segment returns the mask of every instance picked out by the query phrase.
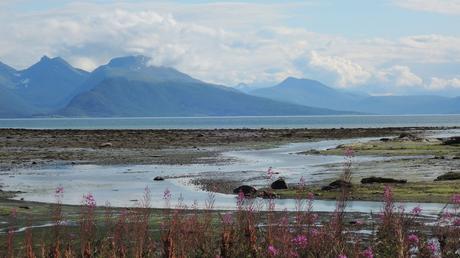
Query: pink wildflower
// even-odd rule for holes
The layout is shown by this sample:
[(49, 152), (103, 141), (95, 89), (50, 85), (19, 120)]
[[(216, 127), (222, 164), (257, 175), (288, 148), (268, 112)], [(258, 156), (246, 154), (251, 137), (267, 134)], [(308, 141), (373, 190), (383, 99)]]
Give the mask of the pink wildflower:
[(65, 193), (64, 192), (64, 187), (62, 186), (58, 186), (55, 191), (55, 194), (58, 195)]
[(416, 216), (420, 215), (421, 211), (422, 213), (422, 208), (419, 206), (417, 206), (413, 208), (411, 212), (411, 214), (415, 215)]
[(452, 213), (448, 211), (444, 211), (441, 216), (444, 221), (448, 221), (452, 219), (453, 215)]
[(270, 180), (273, 176), (274, 174), (273, 168), (270, 166), (267, 171), (267, 175), (269, 178)]
[(387, 202), (392, 202), (393, 198), (393, 194), (392, 189), (390, 186), (386, 185), (384, 191), (384, 201)]
[(311, 228), (311, 235), (313, 236), (317, 236), (319, 234), (318, 230), (313, 228), (312, 230)]
[(274, 246), (270, 245), (268, 247), (268, 251), (271, 256), (277, 256), (279, 252)]
[(369, 246), (363, 253), (363, 256), (367, 258), (374, 258), (374, 255), (372, 250)]
[[(318, 219), (318, 215), (314, 213), (312, 215), (311, 213), (311, 218), (312, 222), (314, 222)], [(314, 229), (315, 231), (317, 235), (317, 232), (314, 228), (312, 231), (312, 233)]]
[(300, 235), (296, 236), (293, 240), (292, 238), (292, 241), (296, 246), (301, 247), (303, 248), (307, 246), (308, 243), (307, 238), (305, 235)]
[(347, 256), (343, 254), (342, 254), (337, 257), (339, 258), (347, 258)]
[(169, 189), (167, 188), (166, 188), (163, 194), (163, 199), (168, 200), (172, 199), (171, 198), (171, 193)]
[(458, 218), (454, 220), (453, 225), (456, 226), (460, 226), (460, 218)]
[(455, 204), (460, 205), (460, 194), (454, 194), (452, 197), (452, 203)]
[(437, 245), (433, 242), (429, 242), (427, 245), (428, 248), (431, 253), (434, 254), (437, 252)]
[(419, 239), (417, 235), (413, 234), (412, 234), (408, 236), (408, 241), (413, 244), (417, 245), (419, 243)]
[(353, 157), (354, 155), (354, 150), (350, 147), (348, 147), (345, 151), (345, 156), (348, 157)]
[(95, 208), (96, 206), (96, 202), (94, 196), (90, 193), (86, 194), (88, 195), (83, 195), (84, 203), (87, 207), (91, 208)]

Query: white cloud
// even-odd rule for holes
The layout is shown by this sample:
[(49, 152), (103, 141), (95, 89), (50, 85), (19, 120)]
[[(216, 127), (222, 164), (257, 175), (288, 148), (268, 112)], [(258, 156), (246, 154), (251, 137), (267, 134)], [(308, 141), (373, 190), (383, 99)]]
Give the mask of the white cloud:
[(428, 85), (427, 86), (428, 89), (433, 90), (440, 90), (448, 88), (460, 88), (460, 78), (456, 78), (446, 79), (434, 77), (432, 78), (431, 79), (431, 83)]
[(411, 71), (409, 67), (397, 65), (387, 69), (383, 69), (376, 74), (376, 78), (380, 81), (387, 84), (399, 86), (403, 87), (406, 86), (419, 86), (423, 84), (423, 80), (418, 76)]
[(202, 80), (229, 85), (241, 83), (271, 83), (283, 80), (286, 76), (307, 77), (323, 80), (336, 86), (345, 87), (363, 86), (376, 83), (391, 86), (413, 86), (426, 87), (421, 78), (430, 78), (434, 75), (419, 75), (412, 72), (409, 64), (450, 63), (460, 63), (460, 37), (440, 35), (414, 35), (394, 39), (374, 38), (348, 38), (341, 36), (317, 33), (301, 28), (283, 25), (283, 19), (301, 4), (213, 3), (186, 5), (163, 1), (155, 3), (145, 2), (138, 4), (117, 3), (100, 5), (88, 3), (67, 5), (58, 9), (18, 14), (4, 12), (0, 14), (0, 60), (18, 67), (25, 67), (39, 59), (41, 55), (61, 56), (80, 68), (91, 70), (113, 57), (132, 54), (141, 54), (152, 57), (152, 64), (174, 67)]
[(460, 0), (393, 0), (394, 4), (401, 7), (414, 10), (420, 11), (433, 12), (447, 14), (456, 15), (460, 15)]
[(337, 78), (336, 84), (342, 87), (346, 87), (350, 85), (359, 85), (364, 83), (368, 81), (372, 76), (370, 72), (366, 70), (361, 66), (346, 59), (336, 56), (332, 57), (328, 56), (323, 56), (312, 50), (310, 57), (310, 61), (309, 62), (310, 66), (328, 71), (335, 75)]

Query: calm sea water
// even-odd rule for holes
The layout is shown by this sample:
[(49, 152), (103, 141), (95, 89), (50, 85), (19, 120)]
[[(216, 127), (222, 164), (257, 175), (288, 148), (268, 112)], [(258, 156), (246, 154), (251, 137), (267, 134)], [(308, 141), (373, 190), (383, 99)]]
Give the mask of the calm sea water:
[(226, 128), (342, 128), (356, 128), (418, 126), (460, 126), (460, 115), (420, 115), (386, 116), (367, 115), (365, 116), (282, 116), (246, 117), (185, 117), (163, 118), (44, 118), (22, 119), (0, 119), (0, 128), (54, 129), (203, 129)]

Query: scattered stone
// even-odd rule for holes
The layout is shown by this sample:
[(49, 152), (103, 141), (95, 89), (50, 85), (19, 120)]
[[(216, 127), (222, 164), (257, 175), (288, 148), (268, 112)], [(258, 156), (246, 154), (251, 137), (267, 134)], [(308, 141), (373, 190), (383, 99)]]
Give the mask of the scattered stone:
[(436, 181), (443, 181), (456, 180), (460, 180), (460, 172), (449, 172), (447, 173), (437, 177), (435, 180)]
[(351, 183), (340, 179), (333, 182), (326, 186), (323, 186), (321, 189), (321, 190), (326, 191), (332, 190), (339, 189), (343, 187), (347, 188), (351, 188), (352, 186), (352, 184)]
[(288, 185), (287, 184), (283, 178), (280, 178), (278, 179), (271, 184), (271, 188), (274, 189), (278, 190), (279, 189), (288, 189)]
[(261, 191), (257, 191), (257, 197), (259, 197), (265, 199), (273, 199), (277, 198), (277, 195), (274, 193), (263, 190)]
[(245, 185), (243, 185), (239, 187), (234, 189), (233, 192), (235, 194), (239, 194), (241, 192), (247, 197), (251, 197), (255, 195), (257, 193), (257, 189), (251, 186)]
[(456, 137), (451, 137), (443, 138), (442, 141), (444, 145), (449, 145), (460, 144), (460, 136), (454, 136)]
[(362, 184), (366, 184), (381, 183), (398, 183), (403, 184), (407, 183), (407, 180), (405, 179), (400, 180), (391, 178), (376, 177), (372, 176), (373, 177), (363, 178), (361, 181)]
[(24, 201), (24, 198), (20, 198), (20, 201)]
[(34, 161), (33, 160), (32, 165), (36, 165), (37, 163), (38, 162)]
[(445, 157), (443, 156), (435, 156), (434, 159), (445, 159)]
[(110, 142), (104, 142), (106, 143), (102, 143), (98, 146), (101, 148), (113, 147), (113, 144)]
[(391, 140), (388, 138), (381, 138), (380, 141), (385, 142), (387, 142)]
[(417, 136), (413, 134), (404, 132), (399, 135), (399, 139), (404, 140), (410, 140), (414, 141), (416, 140), (420, 140), (420, 137)]
[(160, 176), (157, 176), (152, 180), (157, 181), (164, 181), (165, 179), (164, 178)]
[(20, 209), (27, 209), (27, 210), (31, 208), (28, 206), (19, 206)]

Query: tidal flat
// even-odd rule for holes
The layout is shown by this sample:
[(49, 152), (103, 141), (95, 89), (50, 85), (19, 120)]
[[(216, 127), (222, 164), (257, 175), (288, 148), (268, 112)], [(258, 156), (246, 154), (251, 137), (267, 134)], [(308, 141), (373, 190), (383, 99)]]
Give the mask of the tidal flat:
[[(203, 190), (219, 193), (230, 203), (233, 189), (246, 183), (262, 190), (268, 187), (266, 169), (271, 165), (277, 173), (275, 177), (285, 177), (290, 186), (288, 190), (276, 190), (277, 197), (291, 199), (296, 197), (299, 178), (307, 179), (306, 189), (316, 194), (317, 199), (334, 200), (339, 192), (320, 190), (323, 186), (338, 178), (343, 171), (343, 156), (346, 149), (351, 148), (354, 154), (351, 200), (380, 201), (384, 184), (360, 185), (360, 179), (371, 176), (388, 177), (407, 180), (408, 184), (395, 184), (395, 201), (411, 201), (444, 203), (449, 196), (456, 191), (458, 181), (432, 182), (436, 177), (449, 172), (458, 172), (460, 148), (457, 144), (444, 145), (439, 137), (456, 135), (458, 128), (434, 127), (392, 128), (316, 129), (235, 129), (193, 130), (36, 130), (0, 129), (0, 171), (5, 178), (1, 184), (8, 187), (8, 192), (30, 192), (28, 197), (50, 194), (53, 188), (44, 189), (43, 182), (59, 184), (58, 177), (33, 182), (25, 189), (14, 189), (14, 185), (24, 185), (28, 179), (20, 176), (36, 174), (62, 175), (61, 171), (73, 171), (76, 175), (68, 178), (73, 179), (81, 172), (81, 177), (92, 175), (80, 188), (74, 183), (76, 189), (92, 191), (86, 185), (93, 183), (95, 188), (109, 185), (106, 195), (127, 195), (137, 189), (124, 192), (115, 182), (105, 179), (114, 175), (112, 170), (124, 176), (122, 182), (133, 180), (139, 184), (151, 184), (152, 177), (157, 174), (167, 180), (153, 185), (161, 193), (163, 187), (175, 187), (185, 195), (189, 194), (190, 202), (193, 198), (202, 199), (196, 193)], [(47, 202), (51, 197), (31, 200)], [(102, 178), (93, 178), (94, 173), (100, 173)], [(78, 193), (72, 203), (77, 203), (76, 197), (84, 193)]]

